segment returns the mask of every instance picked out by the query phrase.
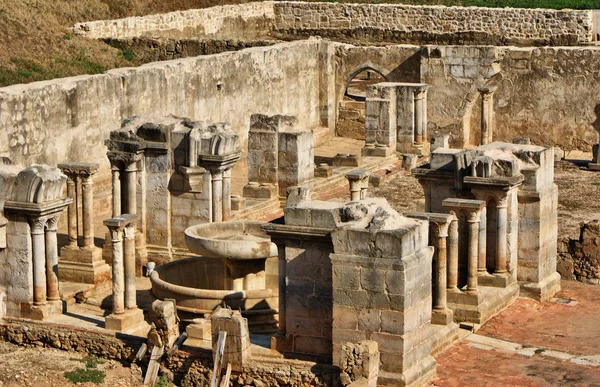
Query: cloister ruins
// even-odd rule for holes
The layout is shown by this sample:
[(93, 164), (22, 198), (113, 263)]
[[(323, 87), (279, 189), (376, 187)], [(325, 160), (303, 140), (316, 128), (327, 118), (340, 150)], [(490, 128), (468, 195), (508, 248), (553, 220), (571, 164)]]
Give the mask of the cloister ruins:
[[(74, 33), (142, 50), (146, 40), (154, 41), (165, 60), (99, 74), (0, 88), (0, 319), (15, 329), (46, 331), (38, 341), (52, 346), (49, 335), (78, 327), (73, 342), (90, 337), (113, 352), (98, 354), (119, 359), (140, 359), (153, 352), (145, 378), (152, 385), (161, 358), (178, 356), (196, 364), (196, 379), (212, 385), (246, 385), (234, 376), (245, 371), (266, 386), (424, 386), (436, 376), (436, 357), (457, 340), (460, 326), (476, 329), (520, 296), (547, 302), (561, 289), (557, 267), (557, 187), (554, 181), (554, 161), (565, 149), (594, 150), (589, 169), (598, 167), (597, 96), (600, 92), (600, 58), (596, 12), (591, 11), (284, 2), (253, 3), (74, 25)], [(369, 191), (403, 168), (420, 182), (426, 199), (418, 212), (400, 213), (384, 198), (372, 197)], [(245, 42), (241, 50), (188, 57), (166, 47), (232, 39)], [(104, 295), (95, 317), (78, 309), (80, 301)], [(285, 364), (287, 382), (271, 382)], [(185, 372), (170, 363), (174, 374)]]

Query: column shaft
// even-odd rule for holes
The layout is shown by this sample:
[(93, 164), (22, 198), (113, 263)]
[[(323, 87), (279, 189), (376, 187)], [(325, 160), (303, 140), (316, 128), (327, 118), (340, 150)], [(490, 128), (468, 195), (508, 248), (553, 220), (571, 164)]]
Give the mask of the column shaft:
[(113, 166), (111, 170), (112, 174), (112, 216), (115, 217), (121, 215), (121, 187), (120, 174), (120, 170), (117, 166)]
[(33, 297), (34, 305), (42, 305), (46, 303), (47, 294), (46, 271), (45, 235), (44, 228), (46, 221), (45, 219), (36, 219), (32, 221), (32, 227), (31, 231), (32, 241), (33, 271)]
[(133, 224), (125, 227), (124, 232), (123, 252), (124, 266), (125, 290), (125, 295), (124, 300), (126, 309), (132, 309), (137, 308), (136, 299), (136, 272), (135, 249), (135, 224)]
[(479, 233), (478, 256), (478, 272), (481, 274), (487, 274), (487, 261), (486, 263), (487, 256), (486, 252), (487, 248), (487, 209), (483, 208), (481, 213), (479, 227)]
[(349, 182), (350, 188), (351, 197), (351, 201), (357, 201), (361, 199), (361, 188), (359, 182), (359, 181), (350, 180)]
[(231, 169), (223, 171), (223, 184), (222, 203), (222, 207), (223, 211), (222, 216), (223, 221), (231, 220)]
[[(438, 231), (436, 238), (436, 256), (437, 260), (436, 271), (435, 276), (436, 274), (437, 287), (435, 291), (433, 306), (434, 309), (442, 310), (446, 309), (447, 303), (447, 292), (446, 294), (447, 286), (447, 238), (448, 234)], [(437, 227), (445, 227), (439, 225)]]
[(58, 273), (58, 255), (57, 234), (57, 230), (56, 228), (59, 216), (49, 219), (45, 234), (46, 264), (47, 292), (47, 299), (50, 301), (60, 301)]
[(458, 291), (458, 275), (459, 247), (458, 240), (459, 236), (458, 231), (458, 219), (455, 217), (450, 224), (449, 229), (449, 234), (447, 242), (447, 287), (449, 290)]
[(83, 176), (81, 185), (82, 187), (82, 203), (83, 243), (83, 247), (87, 247), (89, 248), (94, 246), (94, 230), (93, 223), (94, 219), (93, 212), (93, 181), (91, 175)]
[(500, 274), (506, 273), (507, 269), (507, 210), (506, 199), (499, 201), (497, 209), (497, 233), (495, 269), (495, 273)]
[(481, 118), (481, 139), (480, 144), (483, 145), (487, 144), (489, 141), (490, 133), (490, 125), (489, 120), (490, 116), (489, 111), (489, 103), (490, 95), (486, 93), (487, 94), (481, 94), (482, 105)]
[(137, 214), (137, 164), (138, 163), (134, 162), (129, 164), (125, 170), (126, 181), (127, 189), (127, 196), (125, 212), (128, 214)]
[(469, 227), (468, 244), (468, 265), (467, 288), (467, 292), (473, 293), (477, 291), (478, 281), (478, 247), (479, 225), (479, 220), (480, 212), (472, 212), (469, 216), (468, 223)]
[(223, 175), (221, 171), (212, 171), (212, 196), (213, 218), (212, 222), (219, 222), (223, 221), (223, 208), (222, 204), (223, 190)]
[(414, 104), (415, 113), (414, 111), (415, 123), (415, 136), (414, 141), (417, 145), (423, 143), (424, 138), (423, 123), (424, 125), (423, 119), (424, 97), (423, 93), (420, 91), (415, 91)]
[(285, 244), (277, 244), (278, 252), (278, 266), (279, 270), (278, 277), (278, 285), (279, 307), (278, 316), (279, 314), (279, 334), (285, 334), (286, 330), (286, 273), (286, 269), (287, 263), (285, 255)]
[(73, 248), (77, 247), (78, 243), (77, 226), (78, 222), (77, 217), (77, 208), (76, 193), (75, 182), (70, 176), (67, 181), (67, 196), (74, 200), (69, 204), (68, 209), (68, 246)]
[(124, 313), (124, 266), (123, 243), (122, 237), (123, 233), (123, 229), (111, 229), (112, 251), (112, 260), (113, 276), (112, 280), (113, 290), (113, 314), (119, 314)]

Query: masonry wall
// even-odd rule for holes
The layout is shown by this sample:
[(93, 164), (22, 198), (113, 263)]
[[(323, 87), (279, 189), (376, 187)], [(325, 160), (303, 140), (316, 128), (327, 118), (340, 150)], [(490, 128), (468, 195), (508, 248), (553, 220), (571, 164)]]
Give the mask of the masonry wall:
[[(45, 163), (51, 165), (66, 161), (91, 161), (101, 163), (102, 170), (95, 178), (99, 190), (104, 189), (98, 182), (104, 182), (107, 191), (110, 178), (104, 142), (110, 131), (120, 127), (122, 119), (136, 115), (163, 116), (171, 114), (209, 122), (230, 122), (239, 135), (242, 150), (246, 150), (250, 115), (254, 113), (294, 115), (298, 117), (300, 126), (308, 129), (320, 124), (319, 109), (318, 40), (255, 48), (242, 51), (155, 63), (133, 68), (116, 69), (100, 75), (75, 77), (8, 87), (0, 89), (0, 155), (10, 157), (15, 164)], [(236, 167), (233, 177), (246, 168), (245, 154)]]
[(243, 4), (219, 6), (201, 9), (197, 9), (121, 19), (94, 21), (75, 24), (72, 28), (75, 33), (80, 34), (92, 39), (118, 38), (123, 39), (144, 36), (157, 36), (175, 38), (185, 38), (204, 37), (219, 38), (224, 37), (231, 38), (235, 36), (249, 38), (265, 37), (271, 27), (274, 17), (273, 2), (256, 2)]

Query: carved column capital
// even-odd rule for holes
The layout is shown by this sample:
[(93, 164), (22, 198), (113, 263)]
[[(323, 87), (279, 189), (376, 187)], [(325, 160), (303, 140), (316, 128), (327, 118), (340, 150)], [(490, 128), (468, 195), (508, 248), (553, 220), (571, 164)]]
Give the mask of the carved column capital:
[(49, 218), (43, 218), (37, 217), (39, 218), (30, 218), (29, 221), (31, 228), (31, 234), (35, 234), (33, 235), (40, 234), (44, 234), (44, 230), (46, 226), (48, 219)]
[(479, 223), (480, 221), (481, 211), (469, 211), (468, 214), (467, 222), (470, 223)]
[(60, 214), (58, 214), (54, 216), (47, 219), (46, 229), (49, 231), (57, 231), (57, 226), (60, 216)]
[(430, 222), (434, 225), (433, 229), (435, 238), (444, 238), (448, 237), (448, 232), (450, 223), (444, 222), (445, 223), (437, 222)]
[(508, 199), (507, 195), (502, 196), (496, 197), (497, 203), (496, 207), (499, 208), (506, 208), (508, 205)]

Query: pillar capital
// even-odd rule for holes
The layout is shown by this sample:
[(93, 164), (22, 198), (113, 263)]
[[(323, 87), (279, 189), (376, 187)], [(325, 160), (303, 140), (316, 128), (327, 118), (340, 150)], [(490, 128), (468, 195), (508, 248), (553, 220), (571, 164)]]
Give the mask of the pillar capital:
[(123, 167), (128, 168), (132, 166), (130, 165), (134, 165), (143, 157), (143, 152), (138, 152), (134, 153), (117, 151), (108, 151), (107, 156), (111, 164), (111, 168), (119, 168)]
[(414, 99), (417, 100), (424, 99), (426, 95), (429, 85), (423, 84), (415, 87), (414, 88)]
[(31, 227), (31, 234), (35, 235), (39, 235), (44, 234), (44, 230), (48, 221), (48, 217), (37, 217), (35, 218), (29, 218), (29, 222)]
[(491, 85), (484, 85), (486, 86), (481, 86), (477, 88), (478, 92), (482, 95), (483, 98), (491, 98), (494, 93), (497, 89), (497, 86)]
[(508, 198), (506, 194), (500, 196), (496, 196), (497, 203), (496, 206), (498, 208), (506, 208), (508, 205)]
[(81, 177), (85, 183), (89, 178), (99, 170), (99, 164), (93, 163), (67, 162), (69, 163), (64, 163), (58, 164), (58, 168), (66, 175), (73, 180), (77, 177)]
[(59, 212), (59, 214), (52, 216), (47, 219), (46, 228), (49, 231), (57, 231), (57, 225), (61, 214)]
[(468, 212), (468, 216), (467, 221), (469, 223), (479, 223), (481, 219), (481, 210), (473, 210)]

